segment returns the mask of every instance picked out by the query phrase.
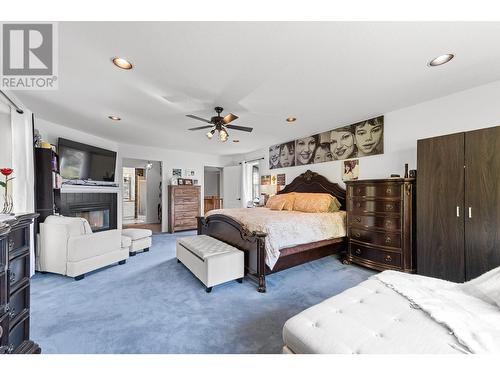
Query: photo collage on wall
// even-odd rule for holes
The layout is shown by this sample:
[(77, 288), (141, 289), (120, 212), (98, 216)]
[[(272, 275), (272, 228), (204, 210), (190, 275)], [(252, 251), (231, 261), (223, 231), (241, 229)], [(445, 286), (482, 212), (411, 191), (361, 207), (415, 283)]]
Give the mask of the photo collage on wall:
[(273, 146), (269, 147), (269, 169), (284, 168), (294, 166), (314, 164), (331, 161), (358, 158), (375, 155), (383, 154), (384, 150), (384, 116), (380, 116), (372, 119), (362, 121), (348, 126), (338, 128), (318, 134)]

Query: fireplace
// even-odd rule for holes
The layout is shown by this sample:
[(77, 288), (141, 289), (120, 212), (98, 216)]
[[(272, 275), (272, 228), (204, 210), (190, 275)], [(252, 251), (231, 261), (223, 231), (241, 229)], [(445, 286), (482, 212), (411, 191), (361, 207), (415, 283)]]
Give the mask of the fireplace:
[(58, 205), (59, 211), (61, 215), (85, 218), (89, 223), (93, 232), (103, 231), (117, 228), (117, 193), (62, 193), (60, 201)]

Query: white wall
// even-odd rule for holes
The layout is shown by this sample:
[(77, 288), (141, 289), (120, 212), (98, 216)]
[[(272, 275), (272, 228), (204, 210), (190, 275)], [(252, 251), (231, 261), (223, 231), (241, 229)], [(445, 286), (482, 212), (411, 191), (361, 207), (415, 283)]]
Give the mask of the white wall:
[[(190, 169), (194, 169), (196, 174), (195, 179), (198, 179), (203, 195), (204, 170), (204, 166), (211, 166), (222, 167), (228, 165), (232, 162), (232, 157), (228, 156), (221, 156), (199, 153), (162, 149), (164, 148), (148, 147), (126, 144), (122, 144), (103, 138), (41, 119), (35, 120), (35, 127), (39, 129), (43, 139), (53, 143), (57, 143), (57, 138), (62, 137), (103, 148), (112, 150), (118, 152), (115, 182), (122, 183), (122, 162), (123, 158), (162, 161), (162, 187), (163, 191), (162, 198), (162, 231), (167, 231), (168, 227), (168, 200), (167, 187), (171, 182), (173, 168)], [(118, 220), (119, 226), (121, 229), (122, 215), (122, 195), (120, 190), (118, 201)]]
[(4, 103), (0, 102), (0, 161), (0, 168), (7, 167), (11, 167), (12, 163), (12, 142), (11, 121), (10, 108), (6, 105)]
[[(360, 158), (360, 179), (389, 177), (392, 172), (404, 176), (404, 164), (409, 163), (409, 169), (416, 169), (417, 140), (442, 135), (482, 128), (491, 127), (500, 125), (500, 80), (492, 83), (463, 91), (444, 97), (391, 112), (385, 114), (384, 155)], [(332, 181), (339, 182), (344, 186), (341, 179), (341, 161), (335, 161), (312, 165), (269, 170), (268, 165), (268, 152), (266, 148), (248, 154), (235, 156), (233, 160), (233, 165), (242, 160), (248, 160), (260, 157), (266, 158), (260, 163), (261, 169), (261, 174), (270, 174), (285, 173), (287, 184), (291, 182), (295, 177), (309, 169), (324, 175)]]

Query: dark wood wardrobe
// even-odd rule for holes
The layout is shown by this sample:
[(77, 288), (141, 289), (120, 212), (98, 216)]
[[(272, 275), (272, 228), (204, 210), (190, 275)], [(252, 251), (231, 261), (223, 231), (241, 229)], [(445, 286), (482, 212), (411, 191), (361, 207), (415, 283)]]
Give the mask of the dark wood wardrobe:
[(473, 131), (419, 140), (417, 150), (417, 273), (423, 275), (459, 282), (469, 280), (500, 265), (500, 126)]

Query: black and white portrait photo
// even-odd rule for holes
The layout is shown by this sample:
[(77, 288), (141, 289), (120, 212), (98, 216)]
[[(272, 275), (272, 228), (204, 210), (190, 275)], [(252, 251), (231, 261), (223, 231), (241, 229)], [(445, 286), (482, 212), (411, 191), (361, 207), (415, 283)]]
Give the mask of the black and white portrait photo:
[(302, 138), (295, 141), (295, 165), (305, 165), (310, 164), (314, 162), (314, 154), (319, 143), (319, 135), (315, 135), (303, 138)]
[(335, 129), (281, 144), (269, 147), (269, 168), (274, 169), (287, 167), (320, 163), (339, 160), (345, 160), (362, 157), (383, 154), (384, 150), (384, 116), (380, 116), (372, 119), (362, 121), (352, 125), (336, 128)]

